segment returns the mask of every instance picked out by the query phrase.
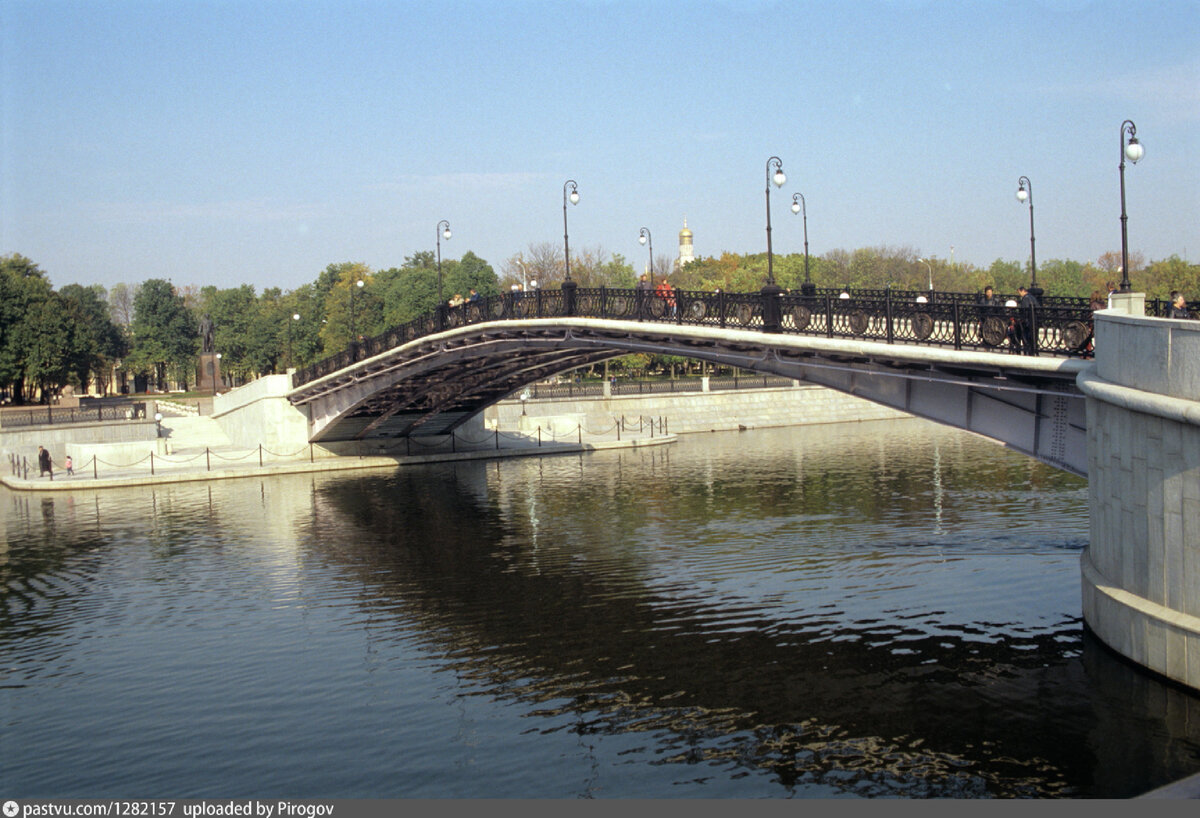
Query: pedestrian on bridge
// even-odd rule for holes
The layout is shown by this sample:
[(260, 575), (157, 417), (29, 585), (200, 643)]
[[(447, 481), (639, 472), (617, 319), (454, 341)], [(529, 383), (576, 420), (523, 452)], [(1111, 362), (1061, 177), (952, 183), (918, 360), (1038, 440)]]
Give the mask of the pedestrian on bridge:
[(1038, 305), (1036, 297), (1023, 285), (1018, 285), (1017, 292), (1019, 298), (1017, 307), (1018, 311), (1015, 321), (1015, 325), (1017, 340), (1016, 348), (1018, 352), (1032, 356), (1037, 356), (1036, 334), (1034, 310)]
[(1194, 317), (1188, 308), (1186, 300), (1180, 291), (1172, 291), (1170, 294), (1171, 304), (1168, 308), (1166, 317), (1174, 319), (1191, 319)]
[(39, 445), (38, 451), (39, 477), (48, 474), (51, 480), (53, 480), (52, 461), (49, 451)]

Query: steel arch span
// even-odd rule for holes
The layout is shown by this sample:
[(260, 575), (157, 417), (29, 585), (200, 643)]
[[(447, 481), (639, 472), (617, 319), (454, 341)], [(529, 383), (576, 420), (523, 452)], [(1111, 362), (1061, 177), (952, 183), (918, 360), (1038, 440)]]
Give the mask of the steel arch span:
[(1047, 463), (1085, 477), (1087, 472), (1085, 403), (1075, 377), (1091, 363), (1081, 359), (1022, 356), (848, 339), (765, 333), (747, 330), (589, 318), (558, 317), (474, 323), (415, 339), (297, 386), (287, 398), (307, 412), (312, 442), (446, 434), (483, 409), (527, 385), (553, 375), (629, 353), (677, 355), (824, 386), (932, 420), (986, 436)]

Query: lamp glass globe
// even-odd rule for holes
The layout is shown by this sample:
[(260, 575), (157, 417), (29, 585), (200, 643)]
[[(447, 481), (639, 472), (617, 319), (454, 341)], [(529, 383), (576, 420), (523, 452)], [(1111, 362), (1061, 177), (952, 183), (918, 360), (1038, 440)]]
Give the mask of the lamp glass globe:
[(647, 241), (647, 237), (643, 234), (641, 235), (640, 235), (638, 240), (640, 244), (645, 245)]
[(1131, 162), (1136, 164), (1144, 155), (1144, 148), (1136, 138), (1131, 138), (1125, 149), (1125, 153), (1127, 157)]
[(793, 201), (791, 208), (794, 213), (799, 213), (801, 209), (800, 203)]
[(574, 190), (570, 193), (569, 198), (572, 204), (577, 204), (579, 200), (579, 195), (577, 191)]
[(786, 177), (781, 168), (775, 172), (773, 178), (773, 182), (777, 187), (781, 187), (786, 181)]
[(451, 238), (451, 230), (447, 227), (443, 232), (443, 237), (448, 240)]
[(1028, 198), (1028, 191), (1024, 187), (1020, 187), (1016, 193), (1016, 198), (1021, 202), (1025, 202)]

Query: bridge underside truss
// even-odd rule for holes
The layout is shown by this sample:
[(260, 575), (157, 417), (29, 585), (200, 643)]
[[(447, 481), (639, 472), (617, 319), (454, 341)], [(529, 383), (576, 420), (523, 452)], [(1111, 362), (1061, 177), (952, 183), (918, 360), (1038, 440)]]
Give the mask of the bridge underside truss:
[(288, 399), (308, 412), (313, 442), (446, 434), (488, 406), (541, 379), (628, 353), (675, 355), (777, 375), (829, 387), (926, 418), (991, 437), (1015, 449), (1076, 474), (1086, 475), (1086, 412), (1074, 379), (1086, 361), (1031, 357), (684, 326), (593, 319), (561, 318), (471, 325), (413, 341), (294, 389)]

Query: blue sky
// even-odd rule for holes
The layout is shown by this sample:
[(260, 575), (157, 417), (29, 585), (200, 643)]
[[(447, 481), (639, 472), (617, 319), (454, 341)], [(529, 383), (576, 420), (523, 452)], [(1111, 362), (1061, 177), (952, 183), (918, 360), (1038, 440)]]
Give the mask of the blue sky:
[(359, 261), (381, 270), (435, 244), (436, 224), (449, 219), (454, 237), (442, 243), (443, 259), (471, 250), (497, 268), (533, 243), (562, 243), (562, 184), (575, 179), (582, 199), (569, 212), (570, 247), (622, 254), (640, 269), (648, 251), (636, 241), (640, 226), (652, 231), (656, 255), (673, 254), (685, 215), (699, 254), (765, 252), (766, 161), (780, 156), (789, 181), (771, 196), (774, 251), (803, 252), (802, 225), (788, 208), (795, 191), (806, 196), (810, 252), (885, 245), (985, 267), (997, 258), (1027, 260), (1030, 217), (1014, 195), (1021, 174), (1033, 182), (1038, 259), (1093, 260), (1120, 247), (1120, 126), (1133, 119), (1146, 157), (1126, 170), (1130, 247), (1150, 259), (1200, 256), (1200, 0), (1172, 0), (1136, 5), (1105, 0), (750, 2), (624, 0), (448, 2), (273, 0), (0, 0), (0, 254), (21, 253), (37, 262), (56, 286), (168, 278), (178, 285), (300, 287), (332, 262)]

